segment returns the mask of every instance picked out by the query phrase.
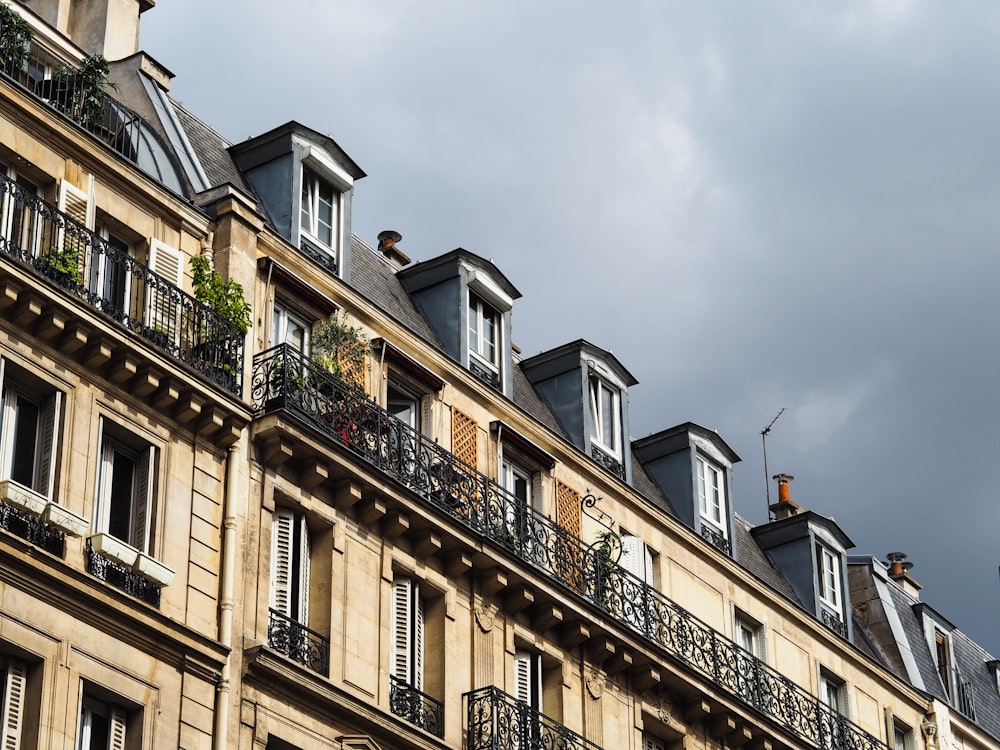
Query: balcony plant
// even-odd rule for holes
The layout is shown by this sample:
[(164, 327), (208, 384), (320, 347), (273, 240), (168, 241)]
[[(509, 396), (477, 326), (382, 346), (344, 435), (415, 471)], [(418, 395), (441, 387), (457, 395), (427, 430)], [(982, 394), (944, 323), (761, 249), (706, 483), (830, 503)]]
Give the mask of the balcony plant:
[(235, 327), (244, 335), (249, 331), (251, 320), (251, 306), (247, 303), (242, 285), (231, 279), (224, 280), (211, 266), (210, 259), (202, 254), (190, 258), (193, 280), (193, 289), (195, 298), (207, 306)]
[(69, 287), (80, 280), (79, 253), (75, 248), (65, 246), (62, 250), (55, 246), (38, 255), (35, 261), (35, 267), (50, 278), (63, 286)]
[(56, 107), (88, 130), (93, 131), (104, 124), (108, 90), (118, 91), (118, 85), (109, 80), (110, 71), (107, 60), (101, 55), (92, 55), (83, 60), (79, 68), (61, 67), (54, 76), (54, 93), (53, 100)]
[(313, 331), (311, 342), (314, 359), (338, 378), (359, 385), (363, 374), (368, 368), (369, 341), (362, 329), (351, 324), (347, 311), (336, 311)]
[(6, 4), (0, 4), (0, 71), (13, 76), (25, 70), (28, 57), (29, 48), (33, 37), (33, 32), (25, 19)]

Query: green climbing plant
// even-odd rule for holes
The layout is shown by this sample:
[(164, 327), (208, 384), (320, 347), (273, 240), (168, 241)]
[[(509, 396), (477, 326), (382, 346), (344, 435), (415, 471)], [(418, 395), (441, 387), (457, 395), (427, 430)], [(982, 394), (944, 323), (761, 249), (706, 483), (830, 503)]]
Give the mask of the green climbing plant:
[(109, 80), (110, 71), (108, 61), (101, 55), (92, 55), (83, 60), (79, 68), (61, 67), (54, 76), (59, 85), (58, 108), (88, 130), (92, 130), (104, 123), (107, 100), (109, 90), (118, 91), (118, 85)]
[(251, 305), (246, 301), (242, 285), (231, 279), (225, 280), (213, 269), (207, 256), (200, 255), (191, 257), (190, 262), (192, 270), (194, 297), (206, 305), (237, 328), (245, 335), (250, 328), (251, 320)]

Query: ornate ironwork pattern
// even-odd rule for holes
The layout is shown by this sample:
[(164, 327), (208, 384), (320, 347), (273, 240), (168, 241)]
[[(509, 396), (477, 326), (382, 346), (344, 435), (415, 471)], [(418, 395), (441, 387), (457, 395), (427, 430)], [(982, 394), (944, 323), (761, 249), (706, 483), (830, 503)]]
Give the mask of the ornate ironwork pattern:
[(0, 174), (0, 200), (11, 215), (0, 234), (0, 251), (24, 264), (159, 349), (234, 394), (241, 395), (245, 336), (237, 328), (199, 301), (81, 224), (4, 176)]
[(500, 374), (492, 370), (470, 357), (469, 360), (469, 369), (472, 374), (495, 390), (499, 390), (501, 386)]
[[(29, 49), (27, 63), (17, 68), (15, 58), (0, 62), (0, 72), (9, 77), (20, 86), (72, 120), (138, 167), (138, 145), (141, 139), (151, 137), (152, 133), (139, 116), (105, 92), (101, 108), (88, 107), (80, 89), (70, 81), (74, 68), (33, 41)], [(64, 71), (62, 78), (57, 73), (50, 78), (45, 78), (45, 71)]]
[(40, 517), (27, 513), (16, 507), (0, 501), (0, 527), (53, 555), (63, 557), (65, 553), (65, 536), (62, 531), (44, 522)]
[(131, 569), (93, 550), (89, 541), (86, 548), (87, 560), (87, 572), (131, 596), (159, 609), (161, 597), (161, 590), (160, 586), (143, 577)]
[(848, 633), (846, 624), (837, 613), (825, 608), (821, 608), (821, 619), (824, 624), (834, 632), (847, 639)]
[(276, 410), (287, 411), (455, 520), (549, 576), (553, 580), (644, 637), (688, 668), (701, 674), (805, 740), (820, 748), (836, 727), (844, 736), (843, 750), (886, 750), (877, 738), (826, 708), (813, 696), (607, 557), (599, 544), (589, 545), (568, 530), (525, 505), (495, 482), (380, 408), (363, 392), (343, 382), (290, 346), (282, 345), (255, 356), (251, 396), (257, 416)]
[(329, 640), (317, 632), (273, 609), (269, 609), (268, 646), (291, 659), (324, 676), (328, 676), (329, 666)]
[(391, 712), (426, 731), (439, 737), (444, 737), (443, 704), (408, 684), (390, 675), (390, 693), (389, 700)]
[(302, 236), (300, 239), (300, 251), (307, 257), (328, 270), (336, 276), (338, 273), (338, 266), (336, 258), (333, 253), (329, 248), (324, 249), (320, 244)]
[(703, 522), (701, 523), (700, 532), (702, 537), (722, 552), (731, 556), (732, 552), (730, 541), (723, 535), (721, 531)]
[(557, 722), (495, 687), (485, 687), (464, 695), (467, 705), (467, 750), (602, 750), (599, 746)]
[(618, 460), (606, 452), (594, 445), (591, 445), (591, 457), (600, 465), (615, 475), (623, 479), (625, 478), (625, 468), (622, 462)]

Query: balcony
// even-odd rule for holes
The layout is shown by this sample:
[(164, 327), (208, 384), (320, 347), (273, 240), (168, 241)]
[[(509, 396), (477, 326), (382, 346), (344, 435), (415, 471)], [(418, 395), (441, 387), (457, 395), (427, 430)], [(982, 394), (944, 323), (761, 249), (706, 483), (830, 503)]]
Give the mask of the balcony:
[(390, 710), (393, 714), (438, 737), (444, 737), (443, 704), (408, 684), (390, 675)]
[(0, 503), (0, 528), (11, 533), (57, 557), (63, 557), (65, 553), (65, 534), (58, 528), (48, 523), (39, 515), (27, 512), (6, 501)]
[(885, 750), (885, 746), (874, 736), (822, 705), (819, 700), (611, 560), (602, 544), (588, 545), (543, 515), (526, 507), (500, 485), (386, 412), (361, 391), (338, 380), (292, 347), (282, 345), (255, 356), (251, 396), (256, 417), (279, 411), (290, 414), (406, 488), (441, 513), (546, 575), (573, 595), (609, 616), (691, 671), (703, 677), (806, 742), (825, 749), (834, 728), (843, 741), (838, 747), (853, 750)]
[(329, 640), (319, 633), (273, 609), (269, 609), (268, 646), (281, 654), (323, 676), (328, 676), (329, 668)]
[(241, 396), (244, 336), (236, 327), (190, 295), (67, 215), (0, 174), (0, 203), (3, 219), (0, 223), (0, 251), (56, 285), (110, 319), (121, 328), (130, 332), (234, 395)]
[(542, 750), (556, 747), (560, 750), (602, 750), (599, 746), (495, 687), (487, 687), (465, 694), (467, 705), (467, 739), (466, 750)]
[(94, 549), (89, 539), (86, 546), (87, 568), (88, 573), (133, 597), (154, 607), (159, 608), (161, 599), (161, 586), (145, 577), (134, 569), (123, 564), (119, 561)]

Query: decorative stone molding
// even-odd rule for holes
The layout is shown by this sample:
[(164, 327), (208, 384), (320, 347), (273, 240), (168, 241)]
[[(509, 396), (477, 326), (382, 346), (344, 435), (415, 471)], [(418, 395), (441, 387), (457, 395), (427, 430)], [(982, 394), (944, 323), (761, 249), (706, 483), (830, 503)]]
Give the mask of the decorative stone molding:
[(588, 669), (585, 676), (585, 681), (588, 692), (593, 699), (600, 699), (604, 692), (606, 684), (606, 675), (601, 671), (592, 669)]
[(678, 719), (677, 704), (673, 695), (666, 689), (661, 688), (654, 690), (649, 690), (644, 692), (641, 697), (643, 701), (649, 704), (653, 709), (658, 720), (664, 723), (668, 723), (673, 719)]
[(494, 626), (496, 621), (496, 617), (498, 613), (498, 606), (491, 604), (484, 604), (475, 608), (475, 617), (477, 624), (484, 633), (490, 632)]

